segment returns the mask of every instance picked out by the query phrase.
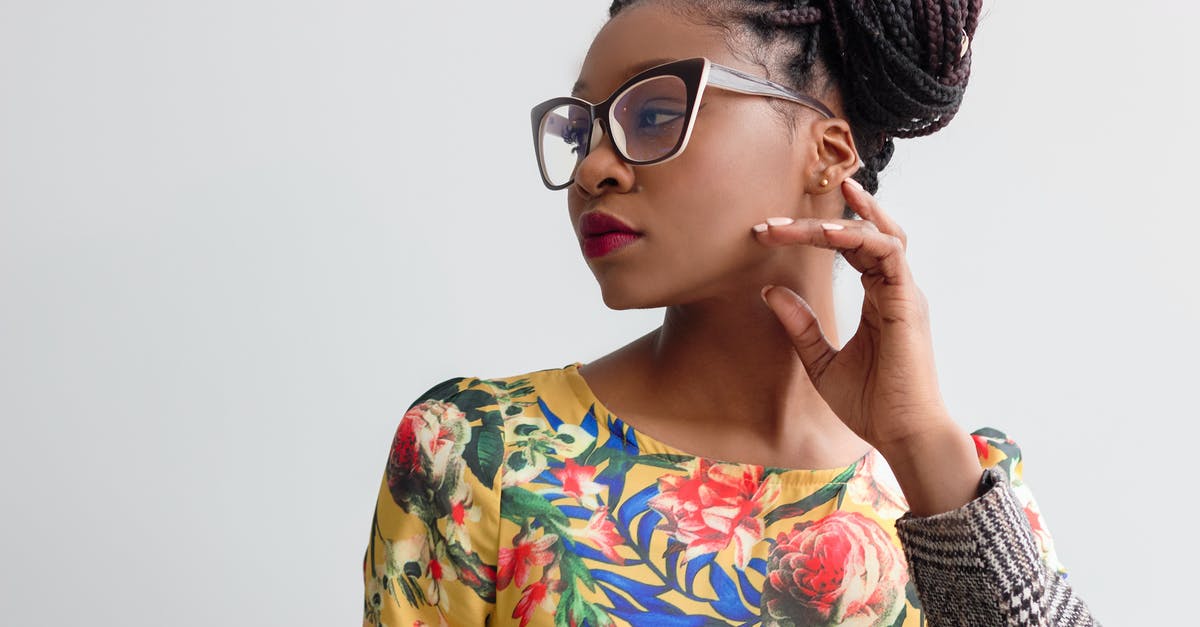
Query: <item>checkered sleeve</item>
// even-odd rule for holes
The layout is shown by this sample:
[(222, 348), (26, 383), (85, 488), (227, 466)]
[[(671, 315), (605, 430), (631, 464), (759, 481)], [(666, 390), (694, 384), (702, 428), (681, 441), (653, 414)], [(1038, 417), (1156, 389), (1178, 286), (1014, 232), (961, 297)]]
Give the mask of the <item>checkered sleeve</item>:
[(988, 468), (984, 473), (980, 496), (959, 509), (927, 517), (914, 517), (909, 512), (897, 521), (897, 529), (920, 600), (932, 626), (1098, 626), (1088, 608), (1075, 594), (1064, 578), (1046, 564), (1027, 518), (1003, 471), (998, 468)]

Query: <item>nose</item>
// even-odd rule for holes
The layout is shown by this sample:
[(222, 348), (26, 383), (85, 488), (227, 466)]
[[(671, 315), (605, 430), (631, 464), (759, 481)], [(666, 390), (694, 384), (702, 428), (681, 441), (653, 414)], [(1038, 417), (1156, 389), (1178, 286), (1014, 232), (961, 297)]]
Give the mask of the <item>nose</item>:
[(634, 174), (632, 165), (622, 160), (616, 151), (610, 137), (606, 123), (597, 117), (593, 124), (588, 153), (578, 165), (575, 176), (575, 188), (585, 197), (599, 196), (607, 191), (618, 192), (626, 192), (633, 188)]

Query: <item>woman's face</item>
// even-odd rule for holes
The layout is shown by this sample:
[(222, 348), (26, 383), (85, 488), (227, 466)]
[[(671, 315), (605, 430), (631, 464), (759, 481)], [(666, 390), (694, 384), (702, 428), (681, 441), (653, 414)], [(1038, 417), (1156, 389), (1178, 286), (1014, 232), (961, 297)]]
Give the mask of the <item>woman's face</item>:
[[(619, 160), (607, 138), (582, 161), (568, 193), (569, 215), (590, 267), (600, 284), (606, 305), (616, 309), (656, 307), (757, 293), (766, 277), (778, 276), (781, 266), (822, 265), (828, 273), (833, 253), (816, 249), (767, 249), (753, 239), (751, 227), (771, 216), (813, 216), (813, 206), (804, 188), (820, 168), (815, 142), (805, 130), (818, 114), (804, 110), (797, 113), (797, 130), (789, 143), (789, 128), (768, 99), (710, 88), (705, 91), (689, 144), (684, 152), (669, 162), (635, 167)], [(721, 29), (696, 24), (657, 2), (644, 2), (624, 10), (604, 26), (589, 49), (580, 73), (581, 88), (576, 95), (593, 103), (604, 99), (649, 60), (703, 57), (762, 77), (763, 68), (732, 56)], [(641, 234), (634, 242), (597, 257), (597, 242), (584, 243), (581, 215), (594, 212), (613, 215)]]

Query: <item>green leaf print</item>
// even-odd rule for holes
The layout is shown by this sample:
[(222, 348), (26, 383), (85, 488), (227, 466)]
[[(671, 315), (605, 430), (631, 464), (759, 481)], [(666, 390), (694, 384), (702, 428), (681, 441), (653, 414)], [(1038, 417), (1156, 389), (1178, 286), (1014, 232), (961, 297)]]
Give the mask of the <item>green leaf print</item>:
[(494, 396), (486, 391), (478, 389), (466, 389), (453, 396), (453, 402), (466, 416), (467, 421), (473, 423), (481, 421), (486, 413), (497, 404)]
[(563, 535), (568, 534), (570, 525), (566, 516), (556, 507), (550, 503), (541, 496), (520, 487), (510, 487), (502, 491), (501, 498), (501, 512), (504, 517), (520, 525), (526, 524), (529, 519), (534, 519), (548, 527), (549, 531)]
[(537, 401), (518, 400), (535, 395), (535, 388), (530, 383), (529, 379), (525, 378), (509, 382), (501, 380), (485, 380), (481, 381), (496, 390), (494, 401), (504, 415), (513, 416), (521, 414), (524, 407), (534, 405)]
[(472, 429), (472, 437), (465, 452), (465, 456), (468, 466), (479, 481), (485, 486), (491, 486), (503, 460), (503, 418), (499, 410), (493, 410), (482, 414), (481, 423)]
[(917, 593), (914, 581), (911, 578), (906, 585), (905, 593), (907, 602), (916, 609), (921, 609), (922, 606)]
[(495, 583), (487, 572), (487, 568), (477, 553), (465, 551), (459, 543), (452, 543), (447, 545), (447, 555), (455, 566), (459, 577), (482, 599), (491, 603), (495, 603)]
[(854, 463), (832, 480), (805, 498), (789, 503), (783, 504), (767, 513), (764, 517), (764, 524), (768, 526), (780, 520), (801, 516), (810, 510), (831, 500), (844, 490), (846, 482), (852, 477), (857, 469), (858, 464)]
[(560, 597), (555, 614), (555, 627), (568, 627), (574, 625), (584, 625), (602, 627), (612, 624), (612, 620), (606, 613), (584, 599), (575, 586), (567, 584)]
[(680, 465), (689, 461), (694, 458), (692, 455), (665, 454), (649, 454), (641, 455), (636, 458), (636, 463), (653, 467), (675, 470), (681, 470)]

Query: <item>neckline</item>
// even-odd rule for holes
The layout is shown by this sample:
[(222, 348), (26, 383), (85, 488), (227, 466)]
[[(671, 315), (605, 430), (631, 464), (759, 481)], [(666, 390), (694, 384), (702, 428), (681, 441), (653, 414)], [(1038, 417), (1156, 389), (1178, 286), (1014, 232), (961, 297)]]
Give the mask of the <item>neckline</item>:
[[(872, 447), (863, 455), (849, 464), (833, 468), (806, 469), (769, 466), (745, 462), (729, 461), (695, 454), (661, 441), (645, 433), (622, 421), (627, 431), (635, 434), (640, 451), (644, 453), (659, 453), (685, 456), (711, 463), (762, 469), (764, 475), (768, 472), (777, 475), (783, 484), (811, 484), (816, 483), (827, 484), (853, 466), (858, 466), (847, 481), (861, 473), (868, 465), (868, 459), (877, 452)], [(579, 370), (583, 362), (574, 362), (561, 368), (573, 392), (585, 409), (591, 409), (599, 422), (610, 416), (615, 420), (620, 420), (619, 416), (610, 410), (597, 396)]]

